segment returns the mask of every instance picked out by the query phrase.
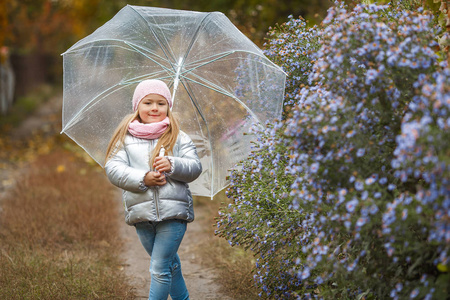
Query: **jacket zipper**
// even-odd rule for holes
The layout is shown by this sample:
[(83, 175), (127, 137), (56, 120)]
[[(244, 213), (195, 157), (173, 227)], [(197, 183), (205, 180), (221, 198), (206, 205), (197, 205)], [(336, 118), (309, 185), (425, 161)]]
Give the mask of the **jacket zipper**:
[(156, 210), (157, 220), (160, 221), (159, 206), (158, 201), (159, 203), (159, 192), (158, 187), (155, 186), (154, 189), (154, 198), (155, 206)]
[[(159, 191), (157, 186), (156, 186), (154, 187), (153, 188), (153, 192), (155, 207), (157, 220), (159, 221), (160, 220), (159, 207), (159, 203), (158, 205), (159, 199)], [(154, 140), (151, 140), (150, 146), (151, 145), (152, 147), (154, 151)], [(149, 152), (149, 159), (151, 158), (150, 151)], [(152, 166), (151, 169), (153, 171), (155, 171)], [(150, 164), (150, 161), (149, 162)]]

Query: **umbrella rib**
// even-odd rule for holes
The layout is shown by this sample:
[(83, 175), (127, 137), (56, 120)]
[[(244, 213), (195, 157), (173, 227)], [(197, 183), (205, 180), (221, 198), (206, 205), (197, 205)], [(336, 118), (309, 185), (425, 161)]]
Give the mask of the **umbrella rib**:
[[(269, 60), (264, 56), (256, 54), (253, 52), (245, 50), (233, 50), (231, 51), (219, 53), (217, 55), (208, 57), (208, 59), (210, 58), (214, 58), (209, 61), (204, 62), (199, 65), (192, 68), (183, 72), (184, 73), (191, 72), (191, 71), (208, 64), (216, 61), (222, 58), (230, 55), (236, 53), (245, 53), (257, 56), (258, 57), (263, 59), (264, 60), (259, 63), (262, 63), (268, 67), (280, 70), (285, 74), (287, 74), (280, 67)], [(203, 60), (198, 60), (195, 62), (189, 63), (189, 65), (194, 65), (199, 62), (206, 59), (201, 59)], [(221, 55), (223, 56), (218, 56)]]
[(194, 34), (188, 47), (184, 56), (183, 61), (185, 61), (191, 50), (199, 34), (201, 28), (204, 22), (212, 13), (210, 12), (211, 13), (207, 13), (200, 22)]
[[(126, 44), (130, 48), (123, 47), (118, 45), (115, 47), (117, 47), (128, 50), (135, 50), (135, 52), (140, 54), (152, 61), (168, 72), (172, 72), (173, 71), (169, 68), (158, 62), (152, 58), (143, 51), (141, 51), (146, 49), (142, 47), (130, 42), (116, 39), (104, 39), (100, 41), (115, 41)], [(170, 63), (170, 61), (160, 56), (153, 53), (152, 53), (154, 56), (166, 61), (166, 62)], [(72, 49), (70, 53), (66, 52), (61, 55), (67, 54), (71, 54), (76, 50), (72, 51)], [(83, 49), (77, 49), (76, 51), (80, 51)], [(97, 41), (93, 41), (93, 42), (97, 42), (101, 40), (95, 40)], [(97, 47), (104, 47), (102, 46), (95, 46)], [(83, 44), (83, 46), (87, 45), (88, 44)], [(94, 48), (94, 46), (91, 46), (91, 48)]]
[[(118, 87), (124, 86), (135, 83), (140, 82), (139, 80), (146, 77), (150, 75), (150, 73), (146, 74), (132, 78), (129, 79), (125, 81), (122, 81), (114, 85), (107, 89), (103, 92), (99, 94), (90, 101), (80, 109), (78, 113), (73, 117), (71, 119), (64, 127), (61, 132), (62, 133), (69, 127), (70, 127), (81, 113), (85, 111), (83, 110), (87, 107), (97, 99), (100, 97), (106, 97), (115, 91), (110, 91)], [(163, 79), (167, 78), (171, 78), (171, 76), (166, 76), (168, 77), (157, 77)]]
[(173, 61), (175, 61), (173, 55), (167, 53), (169, 51), (163, 43), (161, 42), (151, 25), (150, 27), (148, 21), (138, 12), (137, 12), (135, 8), (131, 6), (129, 6), (147, 25), (150, 30), (154, 36), (159, 45), (163, 51), (164, 55), (165, 55), (167, 60), (171, 65), (175, 72), (175, 67), (171, 61), (169, 57), (169, 54), (172, 58)]
[[(141, 79), (148, 78), (148, 76), (156, 74), (157, 73), (150, 73), (142, 75), (120, 82), (118, 85), (126, 85), (131, 84), (138, 83), (142, 81)], [(166, 79), (172, 79), (172, 76), (168, 75), (166, 76), (157, 76), (155, 77), (161, 80)]]
[[(147, 58), (157, 64), (161, 67), (167, 71), (171, 71), (170, 68), (168, 68), (158, 62), (147, 55), (143, 52), (138, 49), (141, 48), (136, 45), (130, 43), (126, 41), (125, 42), (125, 43)], [(157, 55), (154, 56), (156, 56), (164, 60), (166, 60), (165, 59)], [(171, 63), (168, 61), (167, 61), (167, 62)]]
[(79, 146), (87, 153), (91, 156), (92, 159), (96, 162), (103, 168), (104, 166), (98, 159), (93, 156), (87, 148), (88, 147), (83, 146), (76, 138), (69, 133), (67, 132), (61, 131), (61, 135), (63, 132), (68, 136)]
[[(211, 143), (211, 135), (208, 124), (205, 117), (204, 116), (197, 103), (193, 96), (194, 94), (188, 82), (184, 83), (186, 82), (180, 80), (181, 84), (184, 86), (191, 101), (197, 111), (204, 122), (207, 131), (210, 149), (212, 155), (213, 151)], [(211, 159), (211, 173), (212, 179), (214, 179), (214, 161), (215, 160)], [(213, 187), (214, 181), (215, 180), (211, 180), (211, 185), (210, 189), (212, 193), (213, 191)], [(211, 198), (212, 199), (213, 195)]]
[(234, 95), (226, 91), (225, 91), (216, 85), (210, 82), (205, 80), (206, 82), (210, 84), (211, 85), (207, 85), (200, 82), (187, 77), (183, 76), (184, 79), (188, 80), (200, 85), (229, 97), (233, 98), (235, 100), (244, 107), (249, 114), (262, 126), (262, 124), (260, 120), (252, 111), (247, 105)]
[[(74, 52), (83, 50), (82, 47), (84, 47), (88, 45), (102, 41), (113, 41), (121, 43), (124, 43), (131, 46), (132, 45), (137, 48), (139, 48), (143, 50), (147, 50), (146, 49), (131, 42), (123, 40), (111, 38), (105, 38), (103, 39), (97, 39), (86, 43), (80, 44), (80, 45), (76, 47), (72, 47), (65, 52), (61, 54), (63, 56), (67, 54), (71, 54)], [(152, 53), (153, 54), (157, 57), (158, 57), (164, 60), (168, 60), (156, 54)], [(138, 52), (142, 54), (144, 53), (140, 51), (139, 51)], [(97, 46), (100, 47), (105, 47), (103, 46)], [(91, 46), (91, 48), (93, 47), (95, 46)]]
[[(189, 54), (195, 41), (197, 38), (201, 27), (204, 21), (211, 13), (207, 13), (202, 19), (199, 23), (189, 45), (183, 58), (180, 57), (179, 61), (174, 64), (172, 64), (172, 68), (174, 69), (175, 76), (173, 80), (173, 84), (174, 88), (173, 93), (173, 100), (175, 100), (175, 96), (177, 89), (179, 80), (181, 73), (180, 74), (181, 67)], [(167, 40), (167, 44), (170, 45), (168, 41)]]
[[(115, 41), (120, 43), (124, 43), (126, 42), (122, 40), (112, 39), (102, 39), (100, 40), (96, 40), (89, 43), (84, 44), (81, 46), (85, 46), (91, 44), (95, 42), (104, 41)], [(74, 50), (67, 51), (60, 55), (62, 55), (73, 54), (85, 50), (82, 48), (77, 48)], [(96, 48), (103, 48), (106, 46), (102, 45), (93, 45), (95, 46), (90, 46), (89, 49)], [(127, 50), (131, 50), (129, 48), (121, 46), (117, 44), (118, 45), (114, 45), (115, 47), (120, 48)]]
[[(118, 87), (125, 87), (126, 85), (138, 82), (140, 78), (144, 78), (151, 74), (147, 74), (132, 78), (131, 78), (126, 81), (122, 81), (112, 86), (104, 91), (93, 98), (81, 108), (75, 116), (71, 118), (71, 120), (66, 124), (65, 125), (61, 132), (62, 133), (73, 124), (79, 115), (83, 112), (86, 112), (83, 110), (87, 107), (97, 99), (101, 97), (106, 97), (116, 91), (112, 91), (112, 90)], [(166, 76), (168, 77), (157, 77), (161, 79), (168, 78), (173, 78), (170, 76)]]
[(82, 108), (78, 110), (77, 114), (73, 117), (71, 119), (67, 124), (66, 123), (63, 129), (62, 127), (61, 133), (65, 132), (65, 130), (71, 126), (77, 120), (78, 116), (85, 112), (84, 109), (87, 107), (97, 99), (101, 97), (102, 96), (103, 98), (106, 97), (114, 92), (113, 89), (117, 87), (124, 88), (125, 86), (126, 85), (117, 84), (107, 89), (103, 92), (99, 94), (92, 99), (82, 107)]
[[(222, 53), (224, 55), (220, 56), (219, 56), (209, 61), (205, 62), (190, 69), (187, 69), (180, 74), (182, 74), (192, 72), (192, 71), (201, 67), (208, 64), (212, 63), (216, 61), (232, 54), (236, 52), (237, 51), (232, 51), (228, 52)], [(195, 64), (195, 62), (190, 64), (191, 65)], [(210, 58), (213, 57), (212, 55)]]

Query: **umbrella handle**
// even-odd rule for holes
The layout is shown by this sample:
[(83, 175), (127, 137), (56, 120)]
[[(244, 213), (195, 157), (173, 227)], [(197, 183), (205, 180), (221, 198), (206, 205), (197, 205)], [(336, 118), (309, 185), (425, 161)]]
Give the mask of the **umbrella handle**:
[[(160, 157), (164, 157), (165, 153), (165, 149), (164, 146), (161, 146), (158, 156)], [(155, 168), (151, 167), (152, 172), (153, 171), (157, 171)]]
[(161, 148), (159, 152), (159, 155), (160, 157), (164, 157), (165, 155), (165, 150), (164, 146), (161, 146)]

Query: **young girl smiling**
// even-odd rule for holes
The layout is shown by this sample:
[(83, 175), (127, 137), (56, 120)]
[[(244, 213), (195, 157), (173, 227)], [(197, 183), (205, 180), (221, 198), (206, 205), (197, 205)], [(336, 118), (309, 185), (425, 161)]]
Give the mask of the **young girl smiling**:
[(138, 84), (135, 90), (132, 101), (134, 113), (125, 117), (114, 133), (107, 150), (105, 169), (110, 182), (122, 189), (126, 223), (135, 226), (139, 239), (151, 258), (150, 268), (151, 282), (149, 300), (166, 300), (169, 294), (173, 300), (184, 300), (190, 298), (182, 275), (180, 261), (177, 252), (186, 230), (187, 223), (194, 221), (193, 200), (187, 183), (192, 182), (202, 173), (202, 167), (194, 145), (188, 135), (179, 130), (178, 123), (171, 112), (172, 102), (170, 91), (165, 83), (159, 80), (145, 80)]

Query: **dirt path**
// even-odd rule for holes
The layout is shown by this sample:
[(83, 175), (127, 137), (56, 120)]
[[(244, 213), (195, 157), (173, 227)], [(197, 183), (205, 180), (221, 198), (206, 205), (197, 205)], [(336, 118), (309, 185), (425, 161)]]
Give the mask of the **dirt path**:
[[(180, 248), (179, 253), (182, 264), (182, 269), (190, 295), (190, 300), (202, 300), (213, 299), (228, 300), (232, 298), (220, 293), (220, 285), (215, 270), (206, 268), (201, 265), (202, 258), (198, 254), (197, 250), (202, 246), (202, 241), (212, 238), (201, 221), (207, 219), (205, 206), (195, 207), (196, 220), (188, 225), (187, 231)], [(118, 210), (117, 219), (119, 223), (121, 236), (124, 241), (124, 251), (121, 258), (123, 262), (124, 271), (129, 279), (131, 284), (134, 288), (138, 299), (148, 299), (148, 292), (150, 283), (149, 262), (149, 257), (138, 240), (134, 227), (126, 225), (123, 218), (120, 192), (118, 188), (117, 199)], [(18, 128), (13, 130), (10, 134), (17, 140), (24, 140), (32, 138), (34, 130), (46, 134), (58, 134), (61, 129), (60, 118), (61, 120), (62, 96), (56, 96), (51, 99), (41, 106), (39, 110), (32, 115)], [(9, 167), (0, 167), (0, 194), (13, 185), (17, 176), (17, 172), (13, 173)], [(7, 165), (10, 163), (3, 160), (2, 165)]]

